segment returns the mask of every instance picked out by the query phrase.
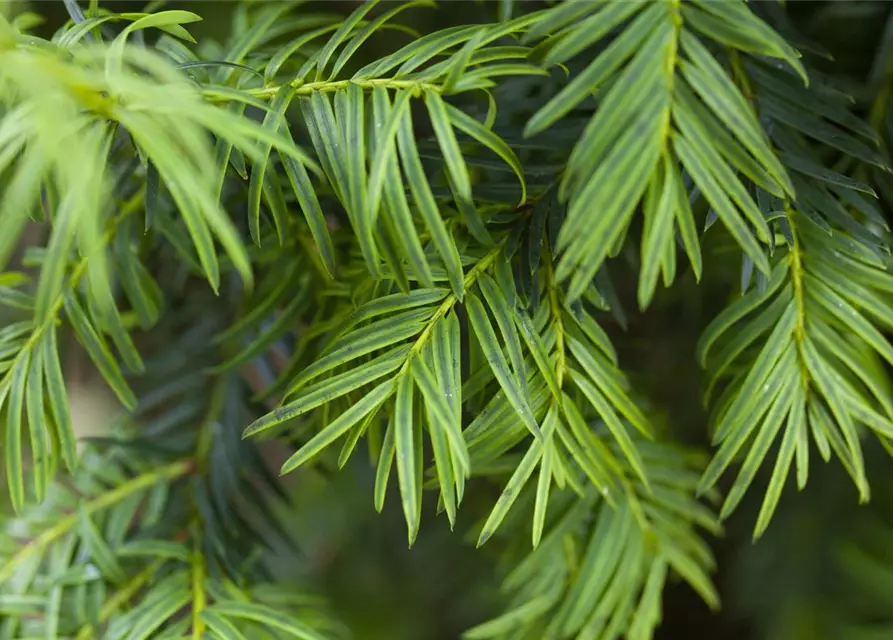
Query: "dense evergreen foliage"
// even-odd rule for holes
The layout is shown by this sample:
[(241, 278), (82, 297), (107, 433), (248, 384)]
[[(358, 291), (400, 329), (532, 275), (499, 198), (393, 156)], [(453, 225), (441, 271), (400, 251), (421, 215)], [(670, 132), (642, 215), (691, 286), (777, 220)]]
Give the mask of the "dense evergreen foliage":
[[(149, 638), (374, 638), (309, 589), (295, 523), (315, 513), (300, 496), (354, 469), (371, 469), (341, 497), (351, 510), (395, 504), (410, 547), (422, 545), (432, 520), (446, 521), (457, 546), (466, 544), (502, 588), (477, 598), (478, 584), (448, 580), (448, 555), (424, 579), (451, 585), (438, 607), (458, 607), (461, 593), (482, 605), (462, 619), (466, 639), (651, 639), (674, 610), (668, 591), (686, 588), (710, 608), (745, 617), (760, 638), (889, 638), (893, 632), (890, 493), (893, 414), (892, 277), (888, 220), (893, 184), (885, 140), (893, 140), (893, 19), (881, 30), (887, 7), (856, 4), (838, 14), (843, 26), (861, 11), (876, 23), (849, 62), (835, 62), (816, 23), (783, 3), (730, 0), (566, 0), (559, 2), (249, 2), (191, 6), (226, 26), (197, 37), (198, 14), (157, 0), (140, 10), (65, 0), (62, 22), (42, 22), (43, 4), (0, 15), (0, 395), (7, 499), (0, 537), (0, 638), (143, 640)], [(122, 416), (100, 437), (79, 438), (66, 387), (72, 345), (85, 354), (122, 406)], [(628, 359), (635, 340), (622, 330), (658, 308), (700, 339), (679, 349), (671, 326), (650, 331), (644, 357)], [(660, 385), (703, 400), (707, 413), (675, 410), (652, 395)], [(434, 627), (381, 637), (454, 637)], [(685, 314), (694, 300), (713, 315), (703, 326)], [(656, 386), (653, 371), (666, 344), (674, 354)], [(733, 576), (721, 599), (716, 576)]]

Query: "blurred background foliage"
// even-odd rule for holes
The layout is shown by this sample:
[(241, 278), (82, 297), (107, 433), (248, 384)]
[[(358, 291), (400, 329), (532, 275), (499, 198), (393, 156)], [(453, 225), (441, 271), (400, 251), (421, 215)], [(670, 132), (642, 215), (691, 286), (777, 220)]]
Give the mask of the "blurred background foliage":
[[(819, 636), (817, 630), (836, 623), (836, 608), (860, 607), (867, 616), (893, 607), (893, 576), (881, 573), (871, 554), (888, 554), (893, 530), (893, 470), (890, 459), (877, 450), (867, 461), (874, 495), (870, 504), (858, 506), (857, 492), (837, 463), (814, 467), (808, 487), (799, 493), (788, 486), (772, 526), (758, 544), (751, 544), (751, 532), (770, 469), (766, 468), (740, 509), (727, 522), (725, 538), (713, 541), (720, 571), (716, 579), (724, 603), (721, 612), (712, 614), (687, 585), (672, 585), (665, 592), (664, 622), (657, 636), (666, 640), (703, 638), (805, 640)], [(389, 494), (382, 515), (375, 513), (371, 498), (374, 470), (360, 454), (340, 473), (329, 474), (319, 469), (304, 469), (282, 479), (293, 501), (289, 507), (278, 506), (285, 530), (293, 534), (302, 554), (283, 548), (269, 562), (271, 569), (328, 597), (337, 613), (359, 640), (455, 640), (466, 628), (494, 616), (500, 605), (495, 549), (474, 550), (474, 541), (450, 532), (446, 519), (424, 516), (416, 545), (409, 551), (398, 496)], [(727, 284), (737, 280), (740, 256), (733, 250), (723, 257), (715, 255), (698, 288), (690, 272), (669, 290), (659, 289), (647, 313), (635, 312), (637, 272), (633, 265), (611, 264), (619, 299), (630, 313), (604, 322), (620, 351), (624, 367), (665, 416), (666, 423), (679, 440), (707, 447), (707, 414), (701, 401), (702, 373), (692, 354), (701, 331), (735, 293)], [(799, 30), (834, 54), (826, 70), (848, 85), (865, 117), (876, 90), (866, 82), (880, 54), (893, 44), (893, 2), (837, 0), (789, 2), (788, 12)], [(101, 435), (118, 406), (72, 343), (66, 360), (75, 428), (79, 436)], [(410, 12), (404, 21), (422, 32), (447, 26), (493, 19), (498, 3), (485, 0), (445, 2), (440, 10)], [(221, 39), (229, 29), (233, 1), (165, 2), (166, 7), (197, 11), (205, 20), (189, 27), (196, 39)], [(7, 16), (35, 8), (47, 21), (34, 32), (47, 37), (68, 18), (63, 2), (0, 0), (0, 8)], [(466, 504), (460, 513), (458, 530), (489, 508), (499, 491), (493, 490), (468, 492), (480, 504)], [(362, 2), (329, 0), (314, 3), (317, 9), (347, 14)], [(370, 59), (393, 47), (393, 43), (379, 41), (362, 50)], [(863, 592), (846, 588), (848, 576), (858, 573), (862, 584), (876, 586)], [(145, 2), (111, 2), (117, 12), (142, 10)], [(278, 467), (285, 452), (271, 450), (271, 466)]]

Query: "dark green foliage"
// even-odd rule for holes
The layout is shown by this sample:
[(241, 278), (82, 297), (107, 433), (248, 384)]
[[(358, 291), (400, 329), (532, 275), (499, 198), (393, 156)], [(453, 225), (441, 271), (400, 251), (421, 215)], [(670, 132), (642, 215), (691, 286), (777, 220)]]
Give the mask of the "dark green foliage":
[[(68, 21), (45, 39), (32, 34), (39, 16), (0, 17), (0, 272), (0, 410), (4, 411), (2, 449), (11, 509), (0, 544), (0, 638), (336, 638), (356, 636), (270, 557), (300, 554), (284, 515), (293, 509), (271, 459), (283, 474), (315, 468), (326, 476), (368, 457), (370, 502), (381, 512), (389, 492), (399, 503), (411, 547), (434, 508), (500, 564), (505, 608), (465, 633), (468, 639), (652, 638), (664, 618), (664, 585), (681, 580), (712, 610), (720, 607), (712, 542), (724, 533), (721, 523), (752, 497), (760, 504), (746, 524), (770, 555), (779, 547), (789, 475), (803, 491), (819, 457), (839, 462), (857, 488), (852, 503), (869, 501), (878, 452), (893, 451), (892, 292), (887, 215), (893, 196), (886, 143), (893, 135), (890, 106), (893, 27), (881, 34), (867, 83), (840, 82), (820, 45), (797, 33), (798, 12), (770, 2), (683, 0), (468, 3), (468, 19), (430, 29), (412, 17), (446, 8), (423, 1), (348, 5), (264, 1), (235, 3), (226, 36), (192, 38), (200, 15), (154, 1), (140, 13), (65, 1)], [(705, 369), (710, 448), (688, 447), (651, 402), (616, 330), (651, 305), (706, 281), (728, 298), (689, 357)], [(855, 590), (873, 591), (877, 602), (843, 602), (827, 623), (804, 633), (786, 599), (742, 605), (772, 637), (884, 637), (892, 632), (888, 514), (875, 509), (835, 537), (829, 571)], [(60, 346), (77, 343), (124, 408), (124, 417), (78, 455)], [(773, 580), (750, 567), (751, 580)]]

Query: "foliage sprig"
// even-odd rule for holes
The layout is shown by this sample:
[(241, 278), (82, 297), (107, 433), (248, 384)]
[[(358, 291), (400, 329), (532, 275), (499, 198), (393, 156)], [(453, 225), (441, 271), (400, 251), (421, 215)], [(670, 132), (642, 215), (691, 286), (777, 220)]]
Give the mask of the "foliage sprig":
[[(502, 551), (506, 612), (467, 631), (466, 638), (650, 638), (661, 621), (661, 594), (671, 575), (683, 578), (711, 608), (719, 607), (708, 536), (717, 536), (778, 446), (753, 536), (766, 533), (793, 467), (799, 490), (807, 485), (813, 446), (825, 461), (837, 457), (866, 502), (871, 494), (864, 454), (876, 442), (893, 453), (893, 397), (886, 365), (893, 365), (891, 278), (885, 195), (891, 196), (885, 138), (893, 134), (883, 62), (876, 63), (869, 123), (791, 31), (784, 9), (731, 0), (573, 1), (522, 6), (503, 1), (486, 21), (419, 32), (407, 18), (439, 7), (434, 1), (364, 2), (345, 16), (306, 3), (239, 2), (226, 40), (195, 42), (187, 27), (201, 16), (151, 3), (143, 12), (126, 13), (65, 0), (70, 20), (47, 39), (33, 35), (34, 14), (0, 21), (0, 268), (0, 302), (9, 312), (0, 334), (0, 408), (4, 413), (3, 457), (12, 510), (0, 543), (0, 636), (88, 638), (328, 638), (346, 635), (322, 601), (286, 585), (263, 561), (263, 546), (281, 537), (282, 481), (272, 477), (264, 446), (289, 450), (279, 472), (345, 466), (364, 440), (374, 469), (373, 504), (381, 512), (394, 473), (410, 546), (419, 536), (425, 494), (435, 495), (450, 524)], [(695, 356), (709, 374), (704, 403), (711, 409), (712, 458), (680, 447), (612, 342), (609, 313), (623, 325), (627, 316), (610, 269), (635, 266), (634, 300), (644, 312), (664, 287), (722, 272), (719, 247), (740, 259), (740, 288), (725, 282), (730, 301), (704, 330)], [(95, 439), (79, 456), (60, 349), (70, 338), (81, 347), (128, 413), (108, 436)], [(503, 489), (493, 504), (468, 499), (491, 482)], [(740, 468), (716, 516), (722, 475)], [(376, 42), (391, 47), (379, 56), (367, 53)]]

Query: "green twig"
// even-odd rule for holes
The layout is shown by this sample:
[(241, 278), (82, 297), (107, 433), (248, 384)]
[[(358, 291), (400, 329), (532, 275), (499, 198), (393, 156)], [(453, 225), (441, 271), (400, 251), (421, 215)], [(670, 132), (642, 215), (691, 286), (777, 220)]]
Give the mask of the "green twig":
[[(157, 468), (130, 480), (84, 504), (83, 509), (88, 516), (117, 504), (135, 493), (148, 488), (160, 481), (173, 479), (186, 475), (194, 468), (193, 458), (186, 458)], [(25, 546), (0, 569), (0, 585), (10, 579), (24, 562), (36, 554), (41, 553), (57, 540), (76, 526), (79, 520), (76, 513), (64, 517)]]
[(141, 572), (137, 574), (121, 588), (107, 599), (101, 608), (96, 620), (97, 624), (87, 623), (80, 628), (75, 640), (89, 640), (96, 637), (96, 626), (104, 623), (122, 606), (131, 600), (141, 588), (149, 582), (157, 571), (164, 563), (166, 559), (157, 559), (150, 564)]

